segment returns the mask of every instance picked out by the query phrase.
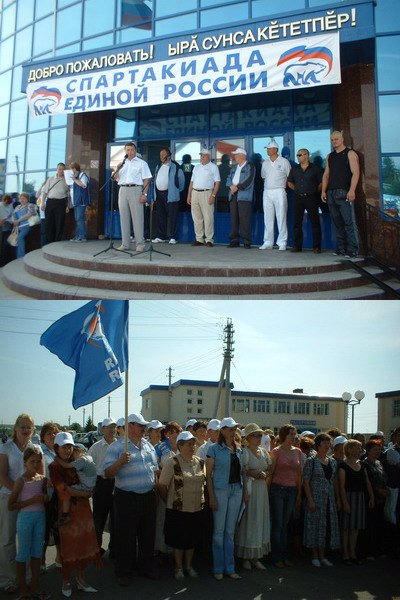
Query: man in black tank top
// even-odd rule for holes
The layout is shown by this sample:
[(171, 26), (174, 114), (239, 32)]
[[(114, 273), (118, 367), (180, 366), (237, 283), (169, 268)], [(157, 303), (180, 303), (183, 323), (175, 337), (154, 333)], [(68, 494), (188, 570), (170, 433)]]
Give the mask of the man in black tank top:
[(358, 235), (354, 211), (355, 191), (360, 176), (359, 161), (356, 152), (346, 147), (342, 132), (334, 131), (331, 135), (331, 141), (334, 151), (327, 156), (325, 172), (323, 176), (321, 198), (323, 202), (327, 202), (332, 221), (335, 227), (336, 239), (336, 249), (333, 255), (351, 258), (357, 257), (359, 246)]

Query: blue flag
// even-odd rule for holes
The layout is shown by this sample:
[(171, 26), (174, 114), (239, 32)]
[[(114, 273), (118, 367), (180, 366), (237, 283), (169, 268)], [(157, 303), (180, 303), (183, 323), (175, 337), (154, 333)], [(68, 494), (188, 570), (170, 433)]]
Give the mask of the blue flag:
[(75, 409), (94, 402), (122, 385), (121, 373), (128, 369), (128, 320), (129, 302), (116, 300), (90, 301), (82, 307), (58, 320), (43, 333), (40, 339), (40, 344), (44, 346), (59, 357), (67, 365), (74, 369), (76, 373), (74, 385), (72, 404)]

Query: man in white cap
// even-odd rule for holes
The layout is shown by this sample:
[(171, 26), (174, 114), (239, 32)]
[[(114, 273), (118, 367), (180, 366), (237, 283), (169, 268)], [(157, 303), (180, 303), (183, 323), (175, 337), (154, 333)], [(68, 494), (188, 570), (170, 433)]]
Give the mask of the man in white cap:
[(245, 149), (238, 147), (232, 153), (237, 164), (233, 166), (226, 180), (226, 185), (229, 189), (229, 199), (231, 228), (229, 236), (230, 242), (229, 247), (240, 247), (240, 237), (242, 237), (245, 248), (251, 249), (251, 232), (252, 208), (253, 193), (255, 173), (255, 168), (253, 164), (247, 161), (247, 154)]
[(193, 218), (196, 241), (192, 243), (192, 246), (203, 246), (212, 247), (214, 234), (214, 206), (216, 198), (220, 185), (220, 176), (218, 168), (215, 164), (211, 162), (211, 150), (207, 148), (203, 148), (200, 153), (200, 158), (201, 164), (196, 165), (193, 170), (188, 192), (187, 202), (191, 207), (191, 213)]
[(265, 147), (270, 160), (265, 160), (262, 165), (261, 176), (264, 181), (263, 208), (264, 212), (264, 240), (260, 250), (272, 249), (274, 242), (274, 233), (275, 217), (276, 217), (278, 228), (278, 234), (277, 245), (281, 251), (286, 250), (287, 240), (288, 235), (287, 228), (287, 204), (286, 185), (291, 166), (289, 161), (278, 154), (278, 145), (276, 141), (272, 141)]
[(128, 423), (125, 433), (128, 437), (128, 451), (125, 453), (125, 443), (124, 439), (119, 440), (109, 446), (104, 462), (105, 476), (109, 478), (115, 478), (114, 504), (115, 518), (114, 552), (116, 560), (115, 565), (117, 583), (122, 586), (129, 585), (136, 558), (136, 546), (138, 546), (137, 559), (137, 568), (139, 574), (151, 579), (158, 578), (153, 569), (156, 513), (155, 473), (158, 469), (157, 456), (153, 447), (144, 437), (145, 430), (149, 422), (144, 420), (141, 414), (131, 414), (128, 418)]
[(109, 515), (110, 531), (110, 539), (109, 546), (110, 554), (113, 555), (113, 503), (114, 479), (107, 479), (104, 474), (104, 460), (109, 445), (116, 441), (116, 430), (117, 424), (114, 418), (105, 418), (102, 422), (102, 428), (103, 438), (91, 446), (88, 453), (92, 458), (96, 466), (97, 477), (96, 483), (93, 493), (93, 516), (97, 539), (101, 553), (106, 552), (102, 547), (102, 537), (107, 518)]

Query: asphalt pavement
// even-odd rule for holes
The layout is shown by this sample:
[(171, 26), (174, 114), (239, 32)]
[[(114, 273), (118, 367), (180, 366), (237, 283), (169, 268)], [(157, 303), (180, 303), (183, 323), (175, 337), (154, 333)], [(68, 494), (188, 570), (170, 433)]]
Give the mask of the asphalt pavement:
[[(294, 566), (277, 569), (266, 560), (267, 571), (238, 571), (242, 576), (241, 580), (233, 581), (226, 577), (221, 581), (214, 580), (212, 576), (212, 567), (208, 558), (199, 553), (195, 555), (193, 565), (199, 573), (199, 579), (186, 578), (183, 582), (175, 581), (173, 574), (173, 566), (165, 565), (156, 565), (161, 578), (156, 581), (134, 576), (130, 587), (120, 587), (116, 582), (114, 574), (114, 565), (107, 552), (104, 556), (104, 565), (101, 571), (92, 566), (87, 569), (86, 580), (100, 591), (93, 598), (112, 600), (247, 600), (400, 600), (400, 560), (387, 558), (349, 567), (341, 563), (339, 555), (330, 557), (335, 564), (331, 567), (314, 568), (307, 556), (294, 558)], [(48, 568), (41, 581), (43, 588), (51, 594), (53, 598), (61, 598), (61, 570), (51, 565), (54, 560), (54, 549), (49, 547), (47, 555)], [(81, 600), (84, 593), (80, 591), (73, 585), (72, 599), (77, 598)]]

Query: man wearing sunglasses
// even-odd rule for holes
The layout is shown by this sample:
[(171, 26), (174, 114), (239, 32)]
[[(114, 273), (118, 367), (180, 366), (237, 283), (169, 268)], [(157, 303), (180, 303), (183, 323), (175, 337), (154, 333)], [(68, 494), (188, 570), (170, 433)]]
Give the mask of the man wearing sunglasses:
[(322, 185), (322, 174), (314, 165), (309, 162), (309, 151), (306, 149), (301, 149), (297, 151), (298, 164), (292, 167), (288, 177), (288, 186), (295, 191), (294, 214), (294, 246), (290, 252), (301, 252), (303, 243), (303, 223), (304, 211), (306, 210), (312, 225), (313, 247), (313, 252), (318, 255), (321, 251), (321, 229), (318, 210), (318, 192), (320, 192)]

